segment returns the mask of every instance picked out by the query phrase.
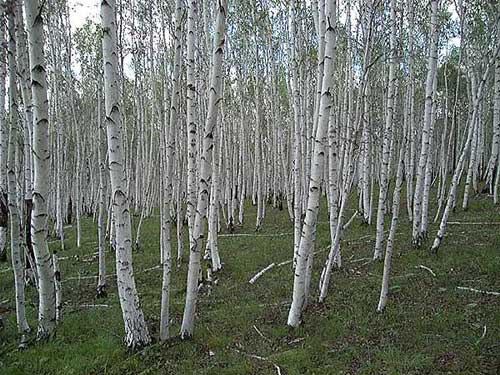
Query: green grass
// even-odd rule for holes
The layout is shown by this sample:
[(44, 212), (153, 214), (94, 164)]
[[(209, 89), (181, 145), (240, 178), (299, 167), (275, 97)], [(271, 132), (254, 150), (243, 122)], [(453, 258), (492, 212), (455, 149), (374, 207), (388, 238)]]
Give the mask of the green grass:
[[(202, 295), (199, 302), (194, 340), (183, 342), (176, 338), (164, 344), (157, 342), (160, 304), (161, 270), (144, 271), (157, 265), (159, 256), (159, 217), (148, 218), (143, 225), (143, 250), (134, 254), (135, 276), (146, 318), (156, 342), (138, 353), (129, 353), (122, 345), (123, 328), (114, 279), (109, 277), (109, 296), (102, 301), (95, 298), (96, 280), (82, 277), (96, 275), (97, 259), (91, 255), (96, 249), (95, 225), (89, 217), (82, 221), (83, 237), (82, 248), (76, 249), (74, 228), (66, 228), (66, 251), (60, 252), (63, 283), (64, 315), (55, 339), (48, 343), (32, 343), (27, 350), (17, 350), (12, 272), (7, 270), (11, 264), (0, 264), (0, 301), (8, 310), (5, 327), (0, 333), (0, 374), (277, 374), (274, 363), (286, 374), (496, 374), (500, 369), (500, 297), (483, 295), (457, 290), (457, 285), (500, 292), (500, 226), (450, 225), (438, 255), (429, 255), (430, 238), (422, 250), (411, 249), (410, 242), (411, 231), (402, 202), (402, 219), (399, 225), (392, 273), (390, 298), (384, 314), (376, 314), (383, 264), (352, 261), (372, 256), (375, 229), (355, 220), (345, 236), (342, 247), (344, 268), (333, 271), (327, 304), (316, 304), (318, 276), (327, 253), (321, 253), (316, 256), (311, 302), (304, 316), (304, 324), (294, 331), (285, 326), (292, 290), (293, 274), (290, 267), (273, 268), (252, 285), (247, 282), (257, 272), (269, 264), (290, 259), (292, 254), (292, 226), (285, 211), (276, 211), (269, 206), (261, 234), (289, 233), (280, 237), (220, 237), (219, 242), (224, 267), (218, 276), (219, 282), (210, 296)], [(450, 218), (454, 221), (500, 221), (499, 208), (492, 205), (491, 198), (481, 196), (473, 199), (467, 213), (458, 209)], [(174, 268), (171, 311), (173, 322), (172, 333), (178, 334), (183, 309), (186, 268), (185, 262), (180, 269)], [(329, 246), (329, 236), (326, 209), (322, 206), (316, 250)], [(36, 293), (32, 287), (27, 287), (27, 311), (30, 324), (36, 328)], [(255, 220), (255, 208), (247, 207), (245, 227), (236, 229), (238, 233), (252, 233)], [(107, 253), (108, 271), (111, 276), (114, 268), (114, 255)], [(83, 304), (105, 304), (110, 307), (87, 308)], [(429, 266), (437, 277), (418, 267)], [(50, 246), (56, 250), (60, 244), (53, 241)], [(430, 234), (435, 234), (436, 225), (432, 224)], [(254, 326), (266, 337), (261, 338)]]

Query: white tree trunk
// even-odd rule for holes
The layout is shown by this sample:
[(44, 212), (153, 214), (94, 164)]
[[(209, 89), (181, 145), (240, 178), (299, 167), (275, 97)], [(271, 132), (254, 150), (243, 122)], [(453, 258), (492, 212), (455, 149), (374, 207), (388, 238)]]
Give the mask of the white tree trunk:
[[(387, 298), (389, 289), (389, 279), (391, 268), (394, 240), (399, 216), (400, 202), (400, 198), (403, 179), (404, 156), (406, 147), (406, 143), (401, 145), (396, 176), (396, 180), (393, 198), (393, 205), (392, 210), (393, 214), (391, 224), (389, 235), (387, 241), (384, 263), (381, 292), (377, 309), (378, 312), (383, 311), (387, 302)], [(393, 3), (396, 0), (392, 0)]]
[(101, 103), (102, 101), (100, 88), (97, 88), (97, 155), (99, 166), (99, 176), (98, 199), (98, 216), (97, 220), (98, 242), (98, 272), (97, 295), (99, 297), (107, 297), (106, 284), (106, 270), (105, 247), (105, 238), (104, 217), (106, 208), (105, 207), (105, 199), (106, 199), (104, 186), (105, 182), (105, 161), (102, 154), (102, 137), (104, 130), (101, 115)]
[(390, 38), (389, 65), (386, 110), (386, 114), (385, 125), (383, 133), (380, 179), (380, 187), (378, 203), (376, 230), (376, 236), (374, 254), (374, 261), (382, 258), (382, 246), (384, 238), (384, 224), (385, 208), (388, 192), (388, 182), (390, 155), (390, 141), (393, 124), (394, 112), (394, 104), (396, 72), (396, 33), (395, 4), (391, 1), (391, 17), (390, 21), (391, 31)]
[(424, 173), (424, 181), (423, 188), (421, 209), (420, 232), (420, 238), (427, 238), (429, 199), (430, 189), (432, 181), (432, 175), (433, 155), (432, 148), (434, 144), (434, 136), (435, 128), (437, 104), (436, 98), (437, 84), (437, 77), (434, 81), (433, 94), (433, 103), (431, 113), (431, 125), (429, 129), (429, 150), (425, 168)]
[(430, 146), (429, 138), (432, 119), (432, 114), (434, 83), (436, 77), (438, 54), (438, 42), (437, 17), (439, 0), (431, 0), (430, 37), (430, 41), (427, 76), (425, 94), (424, 122), (422, 131), (421, 150), (416, 173), (416, 182), (414, 194), (413, 219), (413, 242), (415, 246), (420, 246), (422, 240), (420, 231), (421, 227), (422, 195), (423, 195), (425, 175), (425, 168), (427, 161)]
[[(6, 65), (5, 61), (6, 57), (6, 48), (0, 48), (0, 261), (5, 262), (7, 259), (6, 249), (7, 239), (8, 217), (7, 196), (7, 161), (8, 135), (6, 122), (5, 107), (6, 85), (5, 87), (6, 75)], [(5, 28), (4, 23), (0, 22), (0, 44), (5, 44)]]
[[(500, 55), (498, 55), (496, 59), (495, 75), (494, 98), (494, 125), (498, 135), (496, 139), (497, 143), (497, 157), (495, 168), (496, 166), (496, 175), (494, 178), (493, 187), (494, 203), (497, 204), (498, 202), (498, 189), (500, 177), (500, 147), (498, 146), (498, 142), (500, 142)], [(497, 49), (500, 45), (500, 32), (497, 31)], [(500, 25), (497, 26), (497, 30), (500, 30)], [(500, 1), (499, 6), (500, 8)]]
[(30, 66), (34, 115), (33, 134), (33, 171), (34, 175), (33, 182), (33, 207), (31, 223), (31, 230), (35, 259), (39, 281), (38, 339), (47, 339), (53, 337), (56, 321), (56, 312), (55, 291), (52, 260), (47, 241), (48, 229), (48, 215), (47, 204), (49, 197), (49, 189), (50, 153), (48, 131), (48, 110), (47, 87), (44, 52), (43, 21), (41, 15), (42, 9), (38, 0), (25, 0), (25, 6), (26, 20), (29, 44)]
[(17, 326), (21, 345), (25, 345), (25, 335), (29, 330), (29, 326), (26, 319), (25, 309), (24, 272), (24, 264), (20, 244), (20, 223), (18, 201), (18, 193), (17, 188), (19, 181), (17, 161), (19, 153), (19, 143), (18, 128), (20, 124), (18, 115), (16, 71), (16, 58), (15, 23), (14, 6), (8, 12), (8, 42), (9, 90), (10, 135), (9, 136), (7, 168), (8, 190), (8, 205), (10, 221), (10, 241), (12, 266), (14, 273), (14, 278)]
[(142, 311), (139, 305), (139, 299), (133, 274), (131, 240), (131, 224), (128, 198), (126, 190), (126, 180), (123, 161), (123, 145), (121, 124), (120, 103), (117, 72), (115, 7), (115, 0), (106, 0), (101, 3), (101, 16), (103, 31), (102, 46), (103, 50), (105, 96), (105, 120), (107, 127), (108, 149), (108, 158), (110, 174), (112, 207), (113, 216), (115, 224), (117, 285), (125, 328), (125, 344), (130, 348), (134, 349), (150, 344), (150, 338)]
[(56, 321), (59, 322), (62, 317), (62, 295), (61, 276), (58, 259), (57, 253), (55, 250), (53, 253), (53, 272), (54, 276), (55, 294), (56, 316)]
[(293, 263), (294, 269), (296, 265), (300, 242), (302, 223), (302, 219), (301, 215), (302, 211), (301, 198), (302, 194), (301, 183), (301, 161), (302, 157), (301, 148), (301, 130), (302, 126), (300, 112), (300, 92), (298, 76), (299, 76), (299, 42), (298, 33), (296, 29), (296, 18), (298, 17), (297, 10), (294, 5), (294, 12), (290, 16), (290, 32), (291, 54), (293, 59), (291, 73), (291, 80), (290, 84), (292, 90), (294, 119), (293, 126), (293, 156), (292, 163), (293, 185), (293, 212), (294, 234), (294, 248)]
[(206, 217), (209, 194), (209, 190), (211, 186), (212, 164), (212, 156), (214, 144), (213, 138), (216, 133), (216, 129), (218, 112), (222, 96), (222, 63), (224, 51), (225, 37), (225, 25), (227, 8), (225, 0), (219, 0), (217, 8), (217, 17), (213, 42), (213, 48), (212, 63), (210, 75), (210, 84), (208, 110), (205, 126), (199, 176), (198, 189), (198, 199), (193, 226), (193, 235), (191, 241), (187, 285), (186, 301), (184, 311), (181, 330), (181, 337), (184, 339), (192, 337), (194, 330), (194, 324), (196, 305), (198, 294), (198, 280), (200, 269), (200, 263), (203, 233), (203, 221)]
[(324, 70), (320, 103), (320, 109), (311, 166), (311, 173), (308, 194), (306, 215), (297, 256), (297, 262), (294, 274), (293, 298), (288, 317), (288, 325), (295, 327), (300, 324), (304, 303), (306, 299), (305, 291), (307, 262), (312, 248), (314, 244), (318, 214), (319, 210), (320, 188), (322, 182), (325, 154), (326, 136), (332, 103), (334, 57), (336, 41), (336, 0), (328, 0), (326, 4), (325, 13), (326, 22), (325, 37), (326, 41), (324, 63)]
[(187, 215), (189, 231), (189, 237), (190, 249), (193, 245), (193, 230), (196, 206), (196, 178), (197, 142), (197, 133), (198, 129), (196, 104), (197, 100), (195, 70), (195, 42), (196, 34), (195, 27), (198, 15), (198, 5), (196, 0), (187, 0), (187, 48), (186, 65), (187, 103), (186, 107), (187, 135), (187, 207)]
[(161, 203), (163, 206), (162, 214), (164, 222), (162, 226), (162, 257), (161, 262), (163, 270), (162, 290), (160, 320), (160, 340), (164, 341), (169, 338), (169, 314), (170, 292), (171, 266), (171, 219), (170, 208), (172, 201), (172, 179), (174, 163), (174, 139), (177, 128), (179, 99), (180, 93), (181, 64), (182, 44), (182, 27), (181, 23), (182, 7), (181, 0), (176, 0), (175, 7), (174, 60), (169, 124), (167, 129), (164, 133), (166, 138), (162, 140), (166, 146), (166, 153), (164, 154), (162, 182), (163, 180), (163, 198)]

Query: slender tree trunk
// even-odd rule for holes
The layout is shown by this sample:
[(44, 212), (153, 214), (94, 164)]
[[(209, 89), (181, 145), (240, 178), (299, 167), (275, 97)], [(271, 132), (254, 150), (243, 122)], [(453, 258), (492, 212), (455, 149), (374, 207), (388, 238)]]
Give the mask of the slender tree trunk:
[(325, 9), (326, 26), (325, 31), (325, 39), (326, 41), (324, 61), (324, 70), (320, 103), (320, 109), (311, 166), (311, 173), (308, 194), (306, 215), (297, 256), (297, 262), (294, 274), (293, 298), (288, 317), (288, 326), (296, 327), (300, 324), (304, 303), (306, 299), (305, 290), (307, 261), (315, 241), (316, 228), (319, 209), (320, 189), (323, 177), (323, 171), (325, 155), (326, 137), (332, 104), (334, 57), (336, 41), (336, 10), (337, 5), (336, 0), (328, 0)]
[[(5, 62), (6, 56), (6, 48), (0, 48), (0, 262), (4, 262), (7, 261), (7, 253), (6, 249), (7, 241), (8, 215), (7, 192), (7, 161), (8, 135), (6, 122), (5, 107), (6, 85), (5, 87), (6, 75), (6, 66)], [(5, 42), (5, 27), (3, 22), (0, 22), (0, 43), (2, 46)]]
[(402, 144), (400, 149), (399, 158), (397, 169), (395, 187), (393, 197), (393, 205), (392, 210), (393, 214), (391, 224), (389, 235), (387, 241), (384, 263), (384, 267), (382, 280), (382, 284), (377, 311), (379, 312), (383, 311), (387, 302), (387, 298), (389, 290), (389, 280), (391, 268), (394, 240), (399, 217), (400, 202), (400, 198), (403, 179), (404, 155), (405, 153), (406, 145)]
[(208, 110), (205, 126), (199, 176), (198, 189), (198, 199), (193, 226), (193, 232), (188, 271), (186, 300), (181, 330), (181, 337), (184, 339), (192, 337), (194, 330), (194, 324), (196, 305), (198, 294), (198, 279), (200, 271), (200, 263), (203, 233), (203, 221), (206, 217), (209, 191), (211, 185), (212, 157), (214, 142), (213, 138), (216, 133), (217, 118), (222, 96), (222, 63), (224, 51), (225, 37), (225, 27), (227, 7), (226, 0), (219, 0), (217, 8), (217, 17), (213, 42), (213, 53), (211, 70), (210, 75), (210, 84)]
[(163, 240), (163, 248), (161, 261), (163, 269), (162, 291), (160, 320), (160, 340), (164, 341), (169, 338), (169, 313), (170, 291), (171, 267), (171, 221), (170, 206), (172, 202), (172, 178), (174, 163), (174, 135), (177, 128), (178, 114), (180, 102), (181, 57), (182, 51), (182, 27), (181, 23), (182, 9), (182, 4), (181, 0), (176, 0), (175, 8), (174, 60), (169, 125), (165, 133), (167, 138), (162, 141), (166, 143), (166, 151), (164, 163), (164, 174), (162, 179), (164, 187), (163, 192), (163, 212), (165, 224), (162, 228)]
[(98, 273), (97, 296), (100, 297), (107, 297), (106, 285), (106, 269), (105, 246), (105, 230), (104, 226), (105, 202), (106, 197), (105, 194), (105, 161), (102, 154), (102, 137), (104, 130), (101, 115), (102, 112), (101, 107), (102, 100), (100, 86), (97, 89), (97, 131), (98, 135), (97, 140), (97, 155), (99, 166), (99, 176), (98, 199), (98, 217), (97, 221), (98, 241)]
[(386, 109), (386, 119), (383, 134), (383, 139), (381, 160), (380, 185), (378, 204), (375, 246), (373, 260), (381, 259), (382, 255), (382, 247), (384, 238), (384, 225), (385, 207), (388, 194), (388, 177), (390, 174), (389, 168), (390, 156), (390, 138), (393, 125), (394, 111), (395, 84), (396, 76), (396, 28), (395, 5), (394, 0), (391, 0), (391, 13), (390, 24), (391, 32), (390, 37), (389, 66)]
[(186, 109), (187, 115), (187, 146), (188, 150), (187, 155), (187, 215), (189, 231), (189, 238), (190, 248), (194, 245), (193, 240), (193, 232), (196, 204), (196, 175), (197, 145), (198, 131), (196, 103), (197, 99), (195, 73), (195, 45), (196, 35), (195, 26), (198, 15), (198, 5), (196, 0), (187, 0), (187, 50), (186, 63), (187, 105)]
[(110, 174), (112, 207), (113, 217), (115, 221), (116, 257), (116, 266), (118, 290), (125, 328), (125, 344), (130, 348), (135, 349), (149, 344), (151, 340), (148, 332), (143, 313), (139, 305), (139, 299), (133, 274), (131, 240), (131, 224), (128, 198), (126, 188), (127, 183), (125, 175), (123, 160), (123, 145), (117, 71), (116, 38), (115, 9), (115, 0), (104, 0), (101, 4), (101, 16), (103, 31), (102, 45), (103, 49), (105, 96), (105, 120), (107, 127), (108, 149), (108, 159)]
[(415, 97), (414, 62), (414, 34), (415, 12), (413, 0), (407, 0), (409, 24), (408, 39), (408, 67), (409, 71), (408, 78), (408, 88), (407, 92), (408, 98), (408, 127), (409, 137), (407, 157), (407, 164), (405, 167), (405, 173), (407, 192), (406, 190), (407, 211), (410, 223), (413, 221), (413, 199), (414, 195), (413, 188), (415, 164)]
[(432, 148), (434, 143), (436, 115), (437, 105), (436, 97), (437, 87), (437, 79), (438, 78), (434, 79), (433, 98), (433, 103), (431, 113), (431, 125), (429, 129), (429, 151), (424, 172), (424, 181), (423, 188), (421, 209), (420, 232), (420, 237), (423, 239), (427, 238), (428, 218), (429, 203), (430, 197), (430, 189), (432, 182), (432, 175), (433, 155)]
[(14, 278), (17, 326), (20, 337), (20, 345), (24, 347), (26, 338), (25, 335), (30, 329), (26, 319), (25, 307), (24, 276), (24, 267), (21, 254), (20, 237), (20, 225), (17, 187), (19, 183), (18, 167), (17, 162), (19, 155), (19, 143), (18, 130), (20, 123), (18, 115), (16, 71), (16, 51), (15, 28), (15, 21), (16, 1), (11, 1), (7, 3), (8, 23), (8, 59), (9, 81), (9, 97), (10, 131), (8, 149), (7, 171), (8, 187), (8, 204), (10, 223), (10, 240), (12, 267), (14, 271)]
[(30, 66), (32, 89), (34, 123), (33, 128), (33, 170), (34, 174), (33, 183), (33, 208), (31, 222), (31, 232), (39, 282), (38, 288), (39, 294), (38, 328), (37, 339), (49, 339), (54, 335), (56, 320), (56, 307), (52, 257), (49, 250), (47, 241), (48, 229), (48, 214), (47, 205), (49, 194), (50, 148), (49, 148), (47, 83), (44, 53), (44, 45), (42, 7), (37, 0), (25, 0), (25, 8), (29, 45)]
[(425, 175), (425, 168), (429, 152), (430, 145), (429, 138), (432, 124), (432, 112), (433, 100), (434, 82), (436, 76), (438, 53), (438, 32), (437, 17), (439, 0), (431, 0), (430, 37), (430, 41), (427, 76), (425, 94), (424, 122), (422, 131), (421, 150), (416, 175), (416, 182), (414, 195), (413, 218), (413, 242), (415, 246), (420, 246), (422, 240), (420, 231), (421, 227), (422, 204)]
[(294, 122), (293, 123), (293, 158), (292, 162), (293, 184), (293, 212), (294, 234), (294, 248), (293, 263), (294, 269), (296, 265), (300, 242), (302, 224), (301, 193), (302, 195), (301, 182), (301, 161), (302, 157), (301, 148), (301, 127), (302, 129), (300, 110), (300, 92), (298, 76), (299, 76), (299, 41), (296, 22), (297, 24), (299, 2), (295, 1), (292, 8), (293, 12), (290, 17), (291, 50), (292, 58), (291, 85), (293, 101)]
[[(497, 204), (498, 202), (498, 189), (500, 177), (500, 147), (498, 144), (500, 141), (500, 55), (497, 55), (496, 62), (495, 70), (494, 103), (494, 125), (498, 135), (496, 139), (497, 143), (497, 156), (496, 163), (494, 167), (496, 170), (496, 175), (494, 178), (493, 187), (494, 203)], [(500, 45), (500, 27), (497, 22), (497, 49)], [(499, 3), (499, 13), (500, 11), (500, 1)]]

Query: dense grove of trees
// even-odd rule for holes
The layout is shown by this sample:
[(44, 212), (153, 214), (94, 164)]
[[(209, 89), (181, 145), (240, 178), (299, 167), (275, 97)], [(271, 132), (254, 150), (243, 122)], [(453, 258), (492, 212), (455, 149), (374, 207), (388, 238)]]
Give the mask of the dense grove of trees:
[[(177, 267), (188, 267), (181, 338), (195, 335), (197, 299), (201, 283), (211, 283), (215, 273), (222, 268), (225, 249), (217, 245), (220, 230), (235, 232), (245, 219), (245, 200), (257, 207), (256, 232), (266, 225), (266, 210), (277, 209), (286, 211), (294, 228), (294, 246), (290, 250), (293, 291), (287, 325), (299, 326), (312, 289), (318, 287), (319, 302), (326, 301), (334, 267), (342, 267), (341, 237), (354, 219), (372, 226), (376, 237), (372, 260), (385, 262), (378, 311), (387, 305), (393, 247), (399, 215), (406, 215), (412, 223), (412, 245), (437, 251), (445, 236), (447, 224), (455, 209), (466, 209), (477, 194), (487, 194), (497, 204), (500, 178), (500, 1), (466, 0), (170, 0), (100, 0), (101, 22), (89, 19), (76, 30), (70, 23), (71, 5), (68, 0), (0, 0), (0, 260), (11, 259), (16, 295), (16, 313), (21, 345), (30, 329), (26, 320), (24, 288), (29, 284), (38, 289), (38, 339), (53, 338), (58, 320), (63, 319), (61, 283), (57, 252), (48, 250), (48, 236), (60, 239), (60, 252), (64, 252), (64, 225), (73, 223), (79, 248), (82, 234), (81, 216), (93, 216), (97, 230), (99, 261), (96, 295), (107, 297), (105, 251), (112, 249), (116, 254), (117, 286), (125, 329), (125, 344), (132, 349), (148, 345), (151, 341), (134, 280), (133, 251), (142, 247), (141, 227), (146, 218), (159, 212), (161, 229), (158, 261), (163, 269), (159, 339), (171, 338), (169, 308), (170, 277)], [(327, 204), (331, 242), (326, 258), (314, 259), (317, 223), (322, 200)], [(319, 286), (311, 285), (314, 261), (323, 263)], [(428, 231), (431, 221), (440, 223), (438, 233)], [(133, 239), (131, 214), (139, 218)], [(189, 231), (188, 241), (183, 241), (183, 230)]]

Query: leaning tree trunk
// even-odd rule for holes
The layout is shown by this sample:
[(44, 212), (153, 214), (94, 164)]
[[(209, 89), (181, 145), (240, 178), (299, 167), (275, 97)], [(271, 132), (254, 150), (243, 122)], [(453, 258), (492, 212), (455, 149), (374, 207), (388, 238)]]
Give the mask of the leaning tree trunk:
[(193, 234), (191, 238), (189, 264), (187, 282), (187, 288), (186, 299), (181, 330), (181, 337), (184, 339), (192, 337), (194, 330), (194, 324), (196, 305), (198, 294), (198, 280), (201, 264), (200, 266), (203, 232), (203, 221), (206, 217), (211, 182), (212, 168), (212, 156), (214, 144), (214, 136), (217, 123), (217, 117), (222, 95), (222, 63), (224, 51), (225, 39), (225, 27), (227, 7), (226, 0), (219, 0), (217, 8), (217, 18), (213, 43), (213, 48), (212, 65), (210, 75), (210, 84), (208, 110), (205, 126), (198, 184), (198, 199), (193, 226)]
[(48, 246), (47, 238), (48, 234), (48, 213), (47, 204), (49, 197), (49, 180), (50, 162), (48, 108), (46, 71), (44, 52), (44, 45), (42, 7), (37, 0), (25, 0), (25, 8), (29, 45), (30, 68), (32, 85), (33, 111), (34, 120), (33, 129), (33, 171), (34, 175), (33, 182), (33, 208), (31, 222), (31, 232), (36, 265), (39, 282), (38, 286), (39, 298), (38, 325), (37, 339), (48, 339), (52, 337), (55, 331), (56, 317), (55, 287), (54, 283), (52, 259)]
[[(500, 167), (500, 56), (497, 56), (495, 63), (494, 90), (493, 131), (493, 135), (490, 158), (487, 169), (486, 184), (489, 188), (491, 194), (492, 191), (495, 199), (497, 197), (496, 190), (497, 183), (493, 180), (496, 180), (495, 173), (498, 175)], [(497, 47), (500, 46), (500, 16), (497, 19), (497, 36), (496, 43)], [(500, 13), (500, 2), (498, 2), (497, 8)]]
[[(400, 198), (403, 179), (403, 174), (405, 150), (407, 146), (404, 141), (401, 145), (396, 175), (396, 179), (393, 197), (393, 205), (392, 209), (393, 213), (389, 235), (387, 240), (382, 281), (380, 296), (377, 311), (382, 312), (385, 307), (389, 290), (389, 280), (392, 263), (392, 258), (396, 229), (398, 222), (400, 206)], [(403, 131), (406, 133), (406, 129)], [(403, 136), (406, 138), (406, 134)]]
[(500, 49), (500, 46), (498, 46), (492, 58), (488, 63), (477, 90), (477, 93), (473, 102), (472, 114), (469, 120), (468, 126), (468, 130), (464, 144), (454, 172), (452, 179), (447, 201), (440, 224), (438, 231), (430, 251), (437, 252), (445, 233), (449, 215), (453, 207), (456, 197), (457, 189), (467, 153), (471, 144), (475, 127), (474, 125), (477, 120), (480, 105), (483, 99), (484, 91), (484, 87), (486, 83), (490, 69), (499, 53)]
[[(403, 172), (405, 156), (407, 135), (408, 120), (407, 116), (404, 121), (402, 136), (403, 142), (401, 142), (399, 156), (397, 165), (396, 180), (393, 196), (392, 217), (389, 235), (387, 241), (384, 262), (384, 266), (381, 291), (377, 311), (381, 312), (384, 308), (386, 303), (389, 287), (389, 278), (391, 266), (394, 240), (400, 207), (400, 196), (403, 180)], [(396, 29), (396, 0), (391, 0), (390, 6), (391, 38), (391, 64), (395, 64), (396, 54), (395, 47)]]
[(151, 340), (140, 305), (134, 277), (132, 264), (131, 229), (131, 223), (128, 197), (126, 189), (127, 183), (124, 167), (122, 132), (121, 124), (120, 101), (118, 83), (118, 65), (116, 47), (115, 0), (103, 0), (101, 4), (101, 16), (103, 32), (102, 44), (104, 68), (105, 102), (105, 120), (107, 128), (108, 153), (111, 188), (112, 210), (115, 223), (116, 255), (116, 267), (118, 291), (125, 328), (125, 344), (130, 348), (135, 349), (149, 344)]
[(327, 142), (326, 137), (330, 115), (330, 110), (332, 106), (334, 58), (336, 39), (336, 9), (337, 5), (336, 0), (328, 0), (326, 5), (325, 12), (326, 21), (325, 36), (326, 40), (324, 62), (324, 70), (317, 128), (311, 166), (311, 171), (307, 202), (307, 209), (298, 251), (296, 267), (294, 271), (294, 275), (293, 298), (288, 317), (288, 326), (297, 327), (301, 321), (303, 307), (306, 300), (305, 290), (306, 288), (306, 277), (307, 261), (314, 243), (315, 239), (317, 220), (319, 210), (320, 188), (322, 182), (325, 154), (325, 149)]

